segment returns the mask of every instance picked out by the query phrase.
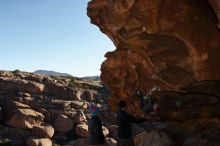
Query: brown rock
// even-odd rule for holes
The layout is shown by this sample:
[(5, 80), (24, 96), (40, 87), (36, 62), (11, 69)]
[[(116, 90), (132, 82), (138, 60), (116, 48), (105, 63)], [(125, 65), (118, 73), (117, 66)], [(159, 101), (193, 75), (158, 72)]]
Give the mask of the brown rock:
[(54, 140), (56, 140), (56, 142), (62, 145), (66, 144), (68, 140), (67, 133), (58, 133), (56, 132), (53, 137)]
[(105, 137), (107, 137), (109, 134), (109, 130), (104, 126), (102, 126), (102, 130)]
[(118, 143), (115, 139), (107, 137), (106, 139), (105, 137), (106, 145), (109, 146), (117, 146)]
[(50, 139), (46, 138), (36, 138), (32, 137), (28, 139), (27, 140), (26, 142), (27, 146), (52, 146), (52, 141)]
[(5, 127), (1, 128), (3, 127), (0, 128), (1, 137), (0, 139), (6, 137), (12, 141), (12, 145), (24, 145), (25, 143), (25, 141), (31, 134), (32, 133), (28, 130), (19, 128)]
[(81, 123), (83, 124), (78, 124), (75, 129), (76, 132), (79, 136), (84, 137), (88, 137), (89, 135), (88, 129), (88, 125), (85, 123)]
[(53, 127), (51, 126), (35, 126), (32, 128), (32, 132), (33, 136), (34, 136), (42, 138), (52, 138), (53, 136), (55, 131)]
[(192, 139), (189, 139), (185, 142), (183, 146), (219, 146), (219, 142), (217, 142), (205, 139), (194, 138), (190, 138)]
[[(88, 125), (85, 123), (80, 123), (82, 124), (78, 124), (75, 129), (76, 133), (80, 136), (83, 137), (88, 137), (89, 136)], [(107, 137), (109, 134), (109, 132), (107, 128), (103, 126), (102, 125), (102, 130), (105, 137)]]
[(36, 104), (36, 102), (34, 102), (34, 98), (32, 97), (23, 97), (21, 102), (27, 105), (29, 105), (32, 109)]
[[(29, 109), (30, 107), (31, 106), (25, 103), (30, 103), (25, 101), (27, 100), (25, 100), (21, 97), (10, 97), (12, 96), (7, 97), (7, 95), (3, 98), (6, 98), (2, 101), (4, 102), (2, 103), (5, 114), (6, 117), (9, 117), (12, 115), (15, 110), (20, 109)], [(8, 118), (6, 118), (4, 118), (6, 119)]]
[(75, 124), (84, 123), (87, 121), (86, 117), (83, 111), (84, 110), (78, 110), (76, 114), (75, 116), (74, 114), (74, 122)]
[(187, 139), (193, 137), (202, 133), (206, 130), (209, 129), (220, 129), (220, 119), (218, 118), (204, 118), (200, 119), (196, 119), (184, 121), (170, 121), (166, 127), (166, 130), (172, 135), (181, 139)]
[(38, 93), (38, 94), (43, 92), (45, 87), (44, 84), (39, 83), (31, 81), (30, 81), (26, 84), (25, 88), (27, 89), (27, 92), (32, 93)]
[(28, 109), (31, 107), (28, 105), (24, 104), (20, 102), (9, 100), (8, 101), (6, 104), (6, 108), (10, 109), (13, 113), (14, 109)]
[(61, 115), (55, 120), (54, 125), (54, 127), (56, 132), (65, 133), (73, 129), (74, 121), (66, 116), (65, 115)]
[(217, 117), (220, 115), (219, 108), (220, 104), (220, 100), (219, 97), (215, 96), (205, 95), (207, 94), (191, 93), (169, 92), (161, 92), (158, 99), (161, 111), (161, 115), (164, 119), (175, 120), (185, 120), (197, 118), (213, 117)]
[(220, 82), (218, 81), (199, 81), (201, 82), (196, 82), (194, 83), (186, 89), (187, 91), (188, 92), (195, 93), (199, 94), (198, 93), (205, 95), (214, 96), (220, 96), (220, 90), (218, 90), (220, 87)]
[(70, 99), (77, 100), (81, 100), (83, 97), (84, 96), (82, 91), (78, 89), (68, 88), (67, 87), (67, 91)]
[(46, 82), (48, 83), (45, 83), (45, 92), (50, 95), (53, 96), (63, 99), (70, 99), (67, 91), (66, 86), (63, 85), (59, 83), (50, 82)]
[(106, 59), (101, 68), (101, 78), (108, 86), (112, 91), (112, 96), (109, 101), (109, 103), (113, 110), (117, 111), (117, 103), (121, 100), (127, 101), (130, 113), (141, 115), (140, 102), (135, 92), (139, 90), (147, 94), (156, 85), (160, 86), (162, 91), (181, 91), (196, 81), (211, 80), (220, 80), (220, 71), (219, 67), (220, 57), (220, 33), (216, 26), (219, 13), (219, 4), (218, 0), (214, 0), (214, 9), (217, 14), (216, 16), (208, 1), (200, 1), (172, 0), (164, 2), (160, 0), (133, 0), (121, 1), (117, 0), (111, 1), (93, 0), (88, 3), (88, 15), (91, 19), (91, 22), (99, 27), (101, 31), (111, 38), (117, 49), (105, 55)]
[(18, 91), (26, 92), (31, 93), (39, 94), (43, 92), (44, 88), (44, 85), (42, 84), (31, 81), (27, 81), (22, 79), (17, 79), (5, 77), (0, 77), (0, 86), (2, 90), (5, 90), (11, 93), (16, 93)]
[(29, 93), (23, 93), (23, 96), (26, 97), (31, 97), (31, 94)]
[(118, 137), (117, 134), (118, 126), (117, 125), (113, 125), (109, 124), (104, 126), (106, 126), (106, 127), (109, 131), (109, 136), (115, 139)]
[(184, 142), (183, 146), (219, 146), (220, 142), (220, 136), (219, 129), (217, 130), (218, 129), (215, 129), (211, 130), (205, 131), (198, 135), (194, 137), (188, 139)]
[(134, 137), (134, 141), (136, 146), (149, 146), (147, 145), (154, 146), (173, 146), (173, 142), (172, 141), (165, 133), (157, 131), (152, 131), (148, 133), (143, 133), (139, 135), (137, 135)]
[(45, 109), (43, 108), (39, 108), (35, 110), (41, 113), (45, 116), (44, 121), (48, 123), (50, 123), (52, 118), (51, 113)]
[(51, 121), (54, 122), (60, 115), (64, 114), (65, 115), (63, 110), (62, 109), (50, 108), (49, 110), (48, 108), (48, 111), (51, 115)]
[(132, 134), (134, 135), (138, 135), (144, 133), (148, 132), (143, 128), (142, 128), (136, 124), (132, 124)]
[(73, 146), (88, 146), (88, 139), (80, 138), (81, 139), (77, 139), (74, 144)]
[(29, 93), (17, 92), (17, 96), (24, 97), (31, 97), (31, 94)]
[(75, 109), (81, 109), (79, 108), (86, 109), (87, 107), (87, 103), (83, 101), (72, 101), (71, 103), (71, 107)]
[(69, 109), (70, 107), (71, 101), (61, 100), (53, 100), (53, 98), (50, 102), (50, 104), (51, 104), (61, 107), (64, 111)]
[(43, 122), (44, 116), (42, 114), (31, 109), (19, 109), (15, 111), (13, 115), (9, 121), (7, 121), (7, 125), (18, 128), (23, 128), (30, 129), (34, 127), (32, 126), (37, 126), (42, 124)]
[(209, 1), (213, 8), (217, 16), (218, 20), (218, 27), (220, 30), (220, 4), (218, 0), (209, 0)]
[(84, 98), (82, 99), (89, 101), (95, 100), (94, 99), (94, 93), (91, 91), (85, 91), (84, 94)]
[(0, 71), (0, 77), (12, 77), (13, 75), (13, 73), (8, 71)]

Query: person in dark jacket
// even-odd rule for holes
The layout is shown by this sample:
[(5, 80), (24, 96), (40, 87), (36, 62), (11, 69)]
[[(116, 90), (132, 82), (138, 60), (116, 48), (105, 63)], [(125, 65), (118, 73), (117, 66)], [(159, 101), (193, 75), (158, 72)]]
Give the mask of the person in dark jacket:
[(88, 144), (91, 146), (105, 146), (105, 140), (104, 135), (102, 129), (102, 124), (99, 118), (100, 114), (101, 116), (101, 112), (100, 108), (96, 107), (95, 105), (91, 105), (90, 107), (90, 111), (92, 114), (92, 116), (90, 120), (89, 119), (88, 128), (89, 133)]
[(118, 127), (118, 131), (117, 135), (119, 139), (119, 146), (134, 146), (134, 140), (133, 142), (132, 132), (131, 123), (137, 123), (145, 121), (145, 119), (137, 119), (134, 117), (128, 114), (125, 110), (126, 106), (127, 106), (126, 102), (122, 101), (120, 101), (119, 104), (119, 110), (117, 114)]

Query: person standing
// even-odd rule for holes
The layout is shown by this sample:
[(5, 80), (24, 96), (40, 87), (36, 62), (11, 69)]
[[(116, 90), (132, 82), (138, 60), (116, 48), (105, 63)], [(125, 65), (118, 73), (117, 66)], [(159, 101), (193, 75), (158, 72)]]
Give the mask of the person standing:
[(119, 104), (119, 110), (117, 114), (118, 127), (118, 131), (117, 135), (119, 139), (119, 146), (135, 146), (134, 143), (132, 134), (132, 130), (131, 123), (138, 123), (143, 122), (147, 119), (137, 119), (134, 117), (128, 114), (125, 110), (125, 109), (127, 106), (126, 102), (122, 101), (120, 101)]
[(100, 108), (96, 107), (98, 106), (92, 105), (90, 107), (90, 111), (92, 114), (92, 116), (90, 120), (89, 119), (88, 127), (89, 135), (88, 142), (89, 146), (105, 146), (105, 140), (104, 135), (102, 129), (102, 124), (100, 120), (101, 112)]

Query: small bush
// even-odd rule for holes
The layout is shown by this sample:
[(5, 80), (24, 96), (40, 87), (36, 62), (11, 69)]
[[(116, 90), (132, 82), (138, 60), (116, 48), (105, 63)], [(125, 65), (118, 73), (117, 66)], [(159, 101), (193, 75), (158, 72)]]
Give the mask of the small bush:
[(17, 69), (13, 71), (13, 73), (17, 73), (22, 72), (18, 69)]

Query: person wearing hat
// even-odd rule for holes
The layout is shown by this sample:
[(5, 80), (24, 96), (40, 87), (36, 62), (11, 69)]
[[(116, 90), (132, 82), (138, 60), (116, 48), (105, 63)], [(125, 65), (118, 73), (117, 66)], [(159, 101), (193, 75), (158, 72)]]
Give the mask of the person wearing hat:
[(101, 115), (101, 109), (95, 105), (90, 105), (89, 109), (92, 115), (91, 119), (89, 120), (88, 127), (89, 134), (88, 143), (91, 146), (105, 146), (105, 140), (104, 135), (102, 129), (102, 124), (99, 118)]
[(132, 132), (131, 123), (138, 123), (146, 121), (146, 119), (145, 118), (139, 119), (137, 119), (126, 112), (125, 110), (127, 106), (127, 103), (124, 101), (120, 101), (118, 105), (119, 106), (119, 110), (117, 114), (118, 127), (118, 131), (117, 135), (119, 139), (119, 146), (135, 146), (132, 135)]

